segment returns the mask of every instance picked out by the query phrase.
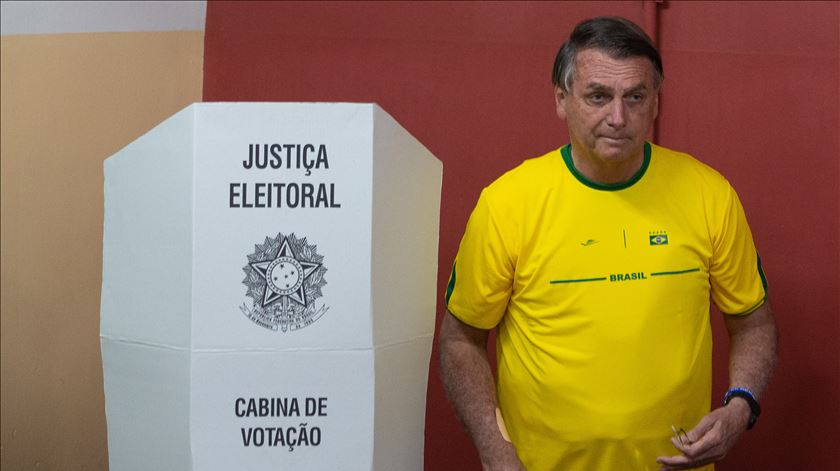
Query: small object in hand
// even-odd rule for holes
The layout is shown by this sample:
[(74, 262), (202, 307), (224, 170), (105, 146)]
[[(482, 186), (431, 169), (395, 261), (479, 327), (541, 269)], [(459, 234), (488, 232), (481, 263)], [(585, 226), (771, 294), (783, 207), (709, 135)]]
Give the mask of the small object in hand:
[(677, 429), (673, 424), (671, 427), (674, 436), (678, 441), (682, 445), (691, 445), (691, 441), (688, 437), (687, 433), (685, 432), (683, 428)]

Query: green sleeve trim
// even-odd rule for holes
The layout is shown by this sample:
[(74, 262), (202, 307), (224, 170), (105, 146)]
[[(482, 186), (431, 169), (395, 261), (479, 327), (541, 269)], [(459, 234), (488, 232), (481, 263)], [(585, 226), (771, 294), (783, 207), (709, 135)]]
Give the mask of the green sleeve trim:
[(445, 302), (448, 307), (449, 301), (454, 290), (456, 279), (456, 263), (453, 263), (453, 267), (451, 273), (450, 279), (446, 289), (445, 298)]
[[(766, 277), (762, 267), (760, 256), (757, 252), (756, 254), (757, 258), (757, 266), (758, 272), (760, 276), (765, 293), (766, 293), (768, 292), (768, 285)], [(765, 298), (766, 298), (766, 294), (765, 294)]]
[(761, 262), (760, 256), (756, 251), (757, 261), (757, 268), (762, 284), (764, 291), (764, 295), (762, 299), (752, 307), (745, 311), (738, 313), (724, 313), (725, 315), (734, 316), (742, 316), (750, 314), (765, 304), (765, 303), (768, 298), (768, 285), (767, 280), (762, 267)]
[(625, 182), (614, 184), (607, 184), (595, 182), (588, 179), (579, 172), (574, 165), (571, 153), (571, 144), (561, 147), (561, 154), (566, 165), (569, 170), (576, 179), (585, 185), (591, 188), (602, 191), (616, 191), (625, 189), (633, 185), (642, 178), (649, 166), (651, 158), (651, 144), (645, 140), (644, 145), (644, 154), (642, 166), (630, 179)]

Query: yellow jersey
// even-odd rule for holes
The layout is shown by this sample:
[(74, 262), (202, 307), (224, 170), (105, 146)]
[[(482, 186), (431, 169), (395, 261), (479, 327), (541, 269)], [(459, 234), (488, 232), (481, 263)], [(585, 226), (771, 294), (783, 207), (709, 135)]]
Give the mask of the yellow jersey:
[(710, 410), (712, 337), (709, 315), (710, 298), (727, 315), (746, 315), (761, 306), (766, 298), (766, 283), (742, 206), (730, 184), (719, 173), (688, 155), (646, 143), (643, 165), (629, 182), (609, 186), (589, 181), (575, 169), (569, 145), (521, 164), (484, 189), (471, 216), (456, 258), (445, 297), (449, 311), (463, 322), (482, 329), (497, 328), (497, 391), (502, 415), (520, 458), (528, 470), (659, 470), (655, 457), (679, 454), (670, 442), (673, 426), (690, 430)]

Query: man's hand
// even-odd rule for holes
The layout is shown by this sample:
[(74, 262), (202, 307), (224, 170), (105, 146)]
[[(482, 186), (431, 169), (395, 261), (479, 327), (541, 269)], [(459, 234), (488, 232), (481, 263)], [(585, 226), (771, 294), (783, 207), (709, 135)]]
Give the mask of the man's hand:
[[(730, 339), (730, 387), (747, 387), (758, 396), (762, 395), (776, 363), (777, 335), (774, 317), (767, 302), (752, 313), (744, 316), (724, 316), (724, 320)], [(676, 438), (671, 440), (682, 455), (657, 458), (657, 462), (663, 465), (661, 470), (691, 469), (718, 461), (724, 457), (747, 428), (751, 409), (745, 400), (735, 396), (727, 406), (714, 410), (704, 417), (694, 429), (688, 432), (688, 443), (680, 444)]]
[(743, 400), (735, 397), (728, 406), (716, 409), (704, 417), (697, 426), (686, 434), (687, 438), (681, 443), (676, 437), (672, 439), (672, 443), (683, 454), (674, 456), (657, 458), (657, 462), (662, 465), (661, 471), (691, 469), (710, 464), (722, 459), (734, 445), (747, 428), (750, 412), (749, 405)]

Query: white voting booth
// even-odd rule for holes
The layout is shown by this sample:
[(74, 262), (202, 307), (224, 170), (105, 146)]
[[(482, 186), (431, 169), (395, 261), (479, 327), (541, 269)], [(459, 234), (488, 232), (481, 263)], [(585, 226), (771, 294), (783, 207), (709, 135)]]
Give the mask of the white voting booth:
[(262, 103), (202, 103), (185, 108), (105, 161), (105, 215), (101, 329), (110, 470), (419, 470), (423, 468), (425, 397), (435, 314), (438, 233), (442, 164), (380, 107), (370, 104)]

